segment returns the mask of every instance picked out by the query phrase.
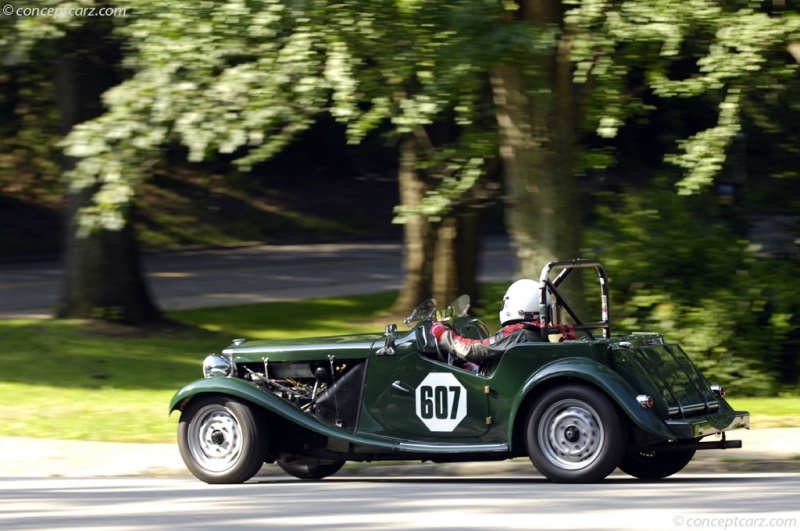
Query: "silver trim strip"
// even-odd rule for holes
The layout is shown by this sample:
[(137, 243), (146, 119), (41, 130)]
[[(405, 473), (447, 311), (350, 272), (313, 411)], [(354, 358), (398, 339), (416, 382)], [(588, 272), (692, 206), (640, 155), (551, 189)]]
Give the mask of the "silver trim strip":
[(401, 450), (406, 450), (418, 452), (452, 452), (456, 451), (471, 452), (508, 452), (508, 445), (504, 443), (496, 444), (480, 444), (458, 443), (428, 443), (430, 444), (415, 442), (403, 442), (397, 444), (396, 449)]

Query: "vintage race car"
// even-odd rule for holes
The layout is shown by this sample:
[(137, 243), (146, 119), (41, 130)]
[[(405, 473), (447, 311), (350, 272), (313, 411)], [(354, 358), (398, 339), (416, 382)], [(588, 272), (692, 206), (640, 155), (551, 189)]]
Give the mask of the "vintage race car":
[[(195, 476), (208, 483), (241, 483), (253, 477), (265, 463), (275, 463), (287, 473), (300, 479), (320, 479), (336, 473), (348, 461), (408, 460), (441, 462), (492, 461), (528, 456), (541, 474), (556, 482), (597, 482), (617, 468), (637, 478), (659, 479), (683, 470), (698, 449), (741, 448), (741, 441), (726, 440), (727, 430), (749, 427), (749, 413), (734, 410), (724, 399), (724, 389), (709, 383), (678, 344), (666, 342), (660, 334), (612, 335), (608, 315), (608, 281), (602, 265), (595, 261), (577, 260), (547, 264), (539, 278), (540, 324), (556, 341), (513, 345), (495, 364), (478, 368), (462, 365), (441, 349), (429, 331), (434, 320), (442, 321), (462, 335), (476, 339), (489, 337), (485, 324), (468, 315), (468, 297), (462, 296), (443, 311), (431, 300), (423, 302), (405, 321), (411, 330), (402, 334), (393, 323), (383, 333), (286, 341), (235, 341), (227, 349), (204, 359), (204, 377), (179, 390), (170, 403), (170, 412), (180, 410), (178, 441), (183, 461)], [(600, 281), (600, 318), (592, 322), (581, 321), (558, 289), (571, 272), (593, 267)]]

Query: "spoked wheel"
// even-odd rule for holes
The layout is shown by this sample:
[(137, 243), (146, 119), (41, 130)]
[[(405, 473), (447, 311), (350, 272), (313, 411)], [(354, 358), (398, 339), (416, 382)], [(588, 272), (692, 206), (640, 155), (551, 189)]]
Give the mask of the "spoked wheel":
[(300, 479), (313, 480), (319, 480), (334, 474), (340, 470), (345, 464), (345, 460), (324, 460), (294, 456), (280, 457), (277, 461), (278, 466), (288, 474)]
[(578, 385), (570, 385), (551, 390), (540, 398), (528, 417), (526, 435), (528, 452), (535, 467), (550, 480), (564, 483), (594, 482), (602, 480), (618, 466), (627, 445), (627, 426), (622, 422), (616, 409), (605, 395), (591, 388)]
[(684, 449), (675, 451), (646, 451), (630, 452), (625, 455), (618, 466), (623, 472), (640, 479), (661, 479), (672, 475), (682, 470), (691, 460), (696, 453), (696, 449)]
[(182, 458), (189, 469), (196, 477), (208, 483), (240, 483), (246, 481), (255, 475), (263, 464), (268, 440), (266, 426), (260, 423), (253, 411), (248, 405), (234, 398), (216, 396), (195, 399), (182, 413), (178, 431), (178, 442)]

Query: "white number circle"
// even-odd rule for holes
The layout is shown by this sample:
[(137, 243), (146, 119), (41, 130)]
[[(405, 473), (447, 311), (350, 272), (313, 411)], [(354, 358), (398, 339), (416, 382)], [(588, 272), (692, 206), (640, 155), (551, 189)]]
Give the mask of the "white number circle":
[(452, 432), (467, 415), (467, 401), (466, 390), (460, 382), (450, 373), (429, 373), (416, 389), (416, 414), (431, 432)]

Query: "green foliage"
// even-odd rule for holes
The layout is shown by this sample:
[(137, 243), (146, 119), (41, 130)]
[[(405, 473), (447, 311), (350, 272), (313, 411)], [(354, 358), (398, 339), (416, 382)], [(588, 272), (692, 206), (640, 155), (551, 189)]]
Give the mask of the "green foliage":
[[(797, 86), (798, 64), (786, 51), (800, 36), (800, 18), (796, 12), (769, 13), (767, 2), (717, 2), (713, 0), (654, 0), (648, 1), (572, 0), (574, 7), (567, 16), (567, 23), (577, 31), (572, 55), (577, 64), (576, 79), (583, 82), (591, 79), (594, 95), (591, 101), (589, 120), (599, 136), (612, 139), (628, 119), (642, 115), (653, 107), (645, 98), (702, 98), (710, 108), (716, 108), (716, 123), (702, 129), (677, 143), (678, 151), (667, 156), (666, 160), (685, 170), (684, 178), (677, 185), (681, 193), (690, 194), (707, 189), (724, 166), (727, 148), (742, 129), (742, 118), (748, 114), (759, 115), (772, 105), (785, 106), (779, 98), (790, 86)], [(631, 86), (631, 78), (644, 77), (644, 86)], [(770, 94), (772, 98), (762, 99), (763, 94)]]
[(598, 196), (598, 225), (587, 238), (610, 274), (612, 322), (618, 331), (656, 331), (681, 344), (703, 371), (715, 381), (736, 389), (738, 394), (758, 395), (773, 394), (778, 383), (797, 391), (800, 363), (795, 352), (787, 357), (787, 349), (793, 342), (790, 320), (800, 307), (800, 297), (796, 285), (796, 263), (782, 259), (759, 256), (757, 250), (733, 231), (713, 205), (713, 198), (705, 195), (682, 199), (663, 185), (650, 191)]
[(366, 3), (362, 1), (339, 2), (329, 11), (328, 24), (340, 46), (348, 50), (352, 65), (348, 70), (355, 93), (345, 97), (344, 91), (335, 92), (333, 100), (356, 101), (359, 105), (333, 114), (347, 125), (350, 142), (358, 142), (382, 123), (391, 123), (393, 135), (414, 135), (418, 141), (418, 170), (430, 179), (430, 191), (421, 205), (398, 207), (396, 221), (402, 222), (409, 216), (421, 215), (435, 220), (459, 203), (476, 185), (484, 174), (487, 162), (496, 156), (497, 146), (492, 117), (488, 112), (485, 100), (486, 73), (498, 50), (508, 45), (487, 21), (499, 16), (498, 6), (474, 0), (463, 0), (444, 4), (432, 2), (398, 2)]
[[(16, 13), (10, 14), (4, 12), (0, 19), (0, 57), (4, 66), (15, 66), (30, 61), (35, 48), (42, 42), (62, 38), (68, 30), (84, 23), (86, 19), (82, 17), (57, 16), (17, 16)], [(93, 0), (85, 0), (81, 2), (52, 2), (39, 0), (22, 5), (7, 4), (3, 7), (10, 7), (15, 10), (22, 8), (43, 8), (54, 7), (60, 4), (66, 7), (81, 3), (86, 4), (94, 4)]]
[[(53, 71), (53, 55), (47, 39), (62, 36), (71, 22), (45, 17), (18, 18), (4, 14), (0, 19), (0, 194), (7, 195), (21, 201), (44, 203), (51, 206), (62, 190), (60, 161), (61, 153), (56, 145), (61, 137), (61, 125), (51, 78)], [(22, 8), (22, 5), (11, 5), (6, 7)]]
[[(107, 114), (75, 129), (64, 144), (67, 153), (81, 159), (70, 180), (75, 188), (98, 186), (95, 204), (83, 214), (84, 229), (118, 228), (125, 222), (121, 212), (163, 155), (163, 147), (179, 144), (187, 148), (190, 161), (202, 161), (219, 154), (234, 156), (244, 170), (276, 154), (325, 112), (347, 125), (350, 139), (356, 143), (388, 121), (396, 134), (409, 134), (434, 124), (453, 123), (455, 132), (447, 141), (435, 141), (422, 154), (421, 168), (434, 177), (433, 191), (419, 209), (400, 213), (437, 216), (475, 187), (498, 148), (491, 106), (487, 104), (486, 76), (497, 64), (517, 64), (540, 82), (533, 87), (546, 98), (546, 72), (536, 71), (536, 57), (568, 43), (576, 66), (576, 82), (588, 84), (589, 121), (601, 137), (612, 138), (627, 120), (650, 110), (639, 90), (630, 90), (630, 75), (643, 71), (648, 92), (660, 98), (703, 97), (719, 110), (717, 123), (684, 139), (668, 160), (687, 170), (679, 188), (686, 193), (702, 190), (722, 167), (730, 140), (741, 130), (742, 111), (759, 113), (764, 107), (748, 105), (752, 94), (779, 93), (796, 78), (797, 65), (785, 58), (787, 45), (800, 34), (798, 18), (792, 11), (773, 17), (756, 2), (573, 0), (562, 27), (535, 27), (516, 17), (517, 3), (468, 0), (450, 2), (318, 0), (297, 3), (283, 0), (227, 0), (165, 7), (155, 0), (129, 0), (125, 17), (114, 17), (117, 35), (126, 43), (125, 67), (131, 78), (106, 94)], [(0, 47), (8, 64), (25, 61), (38, 42), (57, 40), (88, 19), (77, 17), (4, 17)]]
[(56, 147), (59, 137), (59, 117), (55, 107), (53, 89), (49, 79), (49, 57), (41, 52), (35, 64), (20, 66), (0, 66), (0, 116), (4, 117), (0, 123), (0, 189), (9, 188), (23, 197), (34, 198), (57, 194), (60, 189), (60, 168), (58, 163), (59, 151)]
[(125, 65), (135, 72), (132, 78), (111, 90), (104, 96), (109, 111), (98, 119), (78, 126), (66, 141), (66, 153), (81, 159), (71, 178), (72, 186), (80, 188), (100, 184), (94, 204), (81, 218), (87, 230), (97, 226), (114, 229), (122, 225), (121, 206), (131, 201), (141, 180), (147, 177), (148, 167), (160, 159), (159, 150), (170, 143), (180, 143), (188, 148), (190, 161), (204, 160), (213, 152), (232, 153), (246, 146), (253, 150), (241, 163), (250, 164), (254, 158), (268, 156), (281, 148), (298, 132), (306, 127), (324, 99), (323, 89), (315, 84), (313, 75), (323, 69), (322, 59), (313, 48), (315, 39), (312, 31), (299, 24), (293, 32), (286, 32), (286, 26), (293, 23), (294, 14), (278, 1), (263, 1), (247, 6), (244, 2), (204, 3), (164, 9), (163, 5), (150, 1), (138, 1), (129, 6), (135, 15), (119, 30), (127, 40), (129, 52)]
[[(108, 111), (104, 116), (76, 127), (64, 143), (67, 154), (81, 159), (70, 180), (73, 187), (99, 186), (94, 206), (86, 209), (82, 218), (86, 230), (99, 226), (114, 230), (124, 224), (121, 207), (131, 199), (164, 145), (179, 144), (187, 147), (190, 161), (203, 161), (217, 153), (233, 155), (244, 170), (278, 153), (323, 112), (346, 124), (352, 141), (358, 142), (382, 123), (391, 122), (396, 133), (404, 134), (451, 116), (460, 128), (468, 128), (476, 120), (488, 49), (503, 41), (500, 34), (489, 32), (487, 38), (476, 36), (488, 16), (497, 15), (498, 7), (485, 2), (470, 0), (442, 5), (438, 3), (338, 1), (315, 0), (303, 3), (274, 0), (209, 2), (165, 8), (153, 0), (137, 0), (128, 4), (129, 15), (118, 30), (128, 44), (125, 65), (134, 75), (105, 95)], [(476, 171), (487, 155), (487, 143), (467, 141), (450, 148), (459, 154), (443, 165), (446, 191), (439, 197), (457, 198), (475, 182)], [(431, 161), (443, 154), (434, 150)]]

